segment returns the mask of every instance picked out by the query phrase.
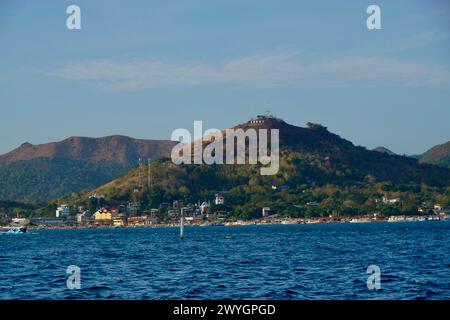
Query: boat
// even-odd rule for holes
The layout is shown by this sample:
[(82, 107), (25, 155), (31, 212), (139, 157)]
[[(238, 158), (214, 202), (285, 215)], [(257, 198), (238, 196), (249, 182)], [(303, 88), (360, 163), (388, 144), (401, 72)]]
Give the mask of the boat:
[(10, 228), (7, 232), (6, 230), (6, 234), (25, 234), (27, 231), (27, 227), (13, 227), (15, 228)]

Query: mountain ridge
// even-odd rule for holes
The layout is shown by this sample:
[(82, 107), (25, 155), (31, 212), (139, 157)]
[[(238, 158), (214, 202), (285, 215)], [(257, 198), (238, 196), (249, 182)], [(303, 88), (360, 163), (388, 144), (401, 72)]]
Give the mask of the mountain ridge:
[(389, 149), (385, 147), (381, 146), (380, 146), (378, 147), (377, 147), (371, 150), (374, 151), (375, 151), (388, 154), (391, 155), (398, 155)]
[(424, 153), (425, 154), (420, 155), (419, 160), (420, 163), (426, 163), (438, 165), (445, 167), (449, 167), (450, 169), (450, 141), (447, 142), (436, 146), (435, 146), (430, 149)]
[(72, 136), (60, 141), (34, 145), (28, 142), (24, 143), (17, 148), (7, 153), (0, 155), (0, 164), (6, 164), (18, 161), (29, 160), (36, 158), (63, 158), (92, 162), (104, 161), (124, 165), (130, 165), (130, 162), (135, 162), (140, 157), (159, 157), (166, 154), (176, 143), (168, 140), (153, 140), (137, 139), (122, 135), (112, 135), (103, 137), (95, 138), (79, 136)]

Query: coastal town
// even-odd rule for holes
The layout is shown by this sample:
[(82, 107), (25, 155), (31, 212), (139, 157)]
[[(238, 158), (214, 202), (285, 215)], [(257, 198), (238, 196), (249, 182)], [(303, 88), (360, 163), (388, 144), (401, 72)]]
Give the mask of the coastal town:
[[(83, 207), (75, 208), (68, 204), (62, 204), (57, 207), (54, 217), (47, 217), (27, 218), (18, 216), (13, 218), (0, 214), (0, 222), (4, 228), (13, 227), (22, 227), (41, 229), (79, 228), (96, 228), (145, 227), (179, 227), (181, 214), (184, 218), (184, 225), (189, 226), (236, 226), (274, 224), (312, 224), (335, 223), (401, 222), (418, 222), (450, 220), (450, 209), (437, 204), (430, 206), (424, 205), (418, 209), (418, 215), (386, 215), (375, 213), (359, 216), (335, 216), (331, 215), (318, 217), (291, 217), (273, 212), (270, 207), (261, 207), (261, 217), (248, 220), (233, 218), (230, 213), (223, 210), (211, 210), (211, 201), (205, 201), (201, 203), (185, 205), (175, 200), (172, 204), (163, 203), (157, 208), (146, 211), (141, 211), (138, 203), (130, 202), (126, 205), (115, 207), (104, 206), (93, 212)], [(225, 205), (226, 199), (223, 193), (217, 193), (213, 199), (214, 207), (217, 208)], [(384, 197), (377, 200), (387, 205), (394, 205), (400, 202), (399, 198), (391, 199)], [(94, 194), (89, 197), (100, 203), (104, 202), (105, 196)], [(308, 203), (307, 206), (315, 206), (319, 203)]]

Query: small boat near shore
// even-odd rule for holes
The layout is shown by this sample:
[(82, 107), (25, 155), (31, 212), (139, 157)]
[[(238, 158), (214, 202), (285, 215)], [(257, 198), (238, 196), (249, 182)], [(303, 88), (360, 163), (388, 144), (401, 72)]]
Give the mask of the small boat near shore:
[(7, 234), (23, 234), (27, 233), (27, 227), (23, 226), (19, 227), (3, 227), (0, 231), (1, 232)]

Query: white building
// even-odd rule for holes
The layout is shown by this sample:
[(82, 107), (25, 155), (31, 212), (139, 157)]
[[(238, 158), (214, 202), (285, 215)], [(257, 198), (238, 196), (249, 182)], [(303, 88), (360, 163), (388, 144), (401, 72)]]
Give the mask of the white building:
[(172, 210), (168, 210), (168, 217), (170, 218), (177, 217), (178, 215), (178, 211), (176, 210), (170, 209)]
[(89, 197), (90, 199), (94, 198), (98, 200), (103, 199), (105, 199), (105, 196), (102, 194), (95, 194), (93, 195), (92, 195)]
[(383, 196), (382, 200), (384, 204), (396, 204), (401, 202), (400, 198), (395, 198), (391, 199), (384, 197)]
[(210, 206), (209, 202), (203, 202), (200, 206), (200, 211), (202, 215), (206, 214), (208, 211), (210, 207)]
[(85, 211), (79, 214), (77, 214), (77, 222), (80, 223), (86, 222), (90, 220), (92, 215), (91, 214), (89, 211)]
[(225, 204), (225, 200), (223, 196), (219, 193), (217, 195), (216, 193), (215, 200), (215, 204), (218, 205), (223, 205)]
[(56, 209), (56, 218), (60, 218), (65, 217), (69, 215), (70, 215), (70, 206), (68, 205), (64, 204), (60, 206)]
[(401, 201), (401, 199), (399, 198), (388, 198), (384, 196), (380, 199), (375, 199), (375, 203), (382, 203), (387, 205), (391, 205), (400, 203)]
[(264, 207), (262, 210), (262, 216), (265, 217), (269, 216), (270, 214), (270, 207)]
[(446, 215), (450, 213), (450, 208), (446, 208), (438, 204), (436, 205), (434, 205), (434, 209), (433, 210), (434, 214), (438, 215), (442, 215), (442, 216)]

